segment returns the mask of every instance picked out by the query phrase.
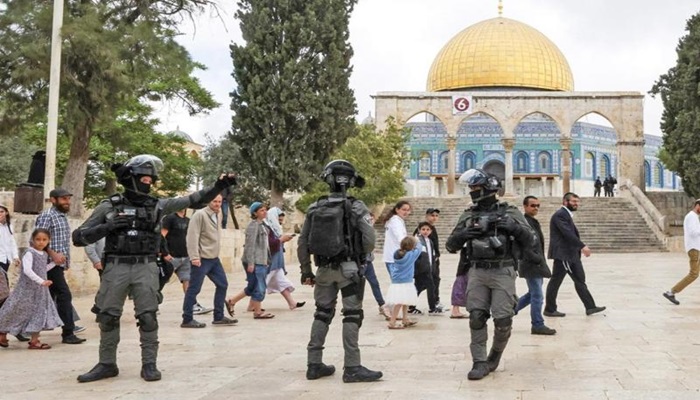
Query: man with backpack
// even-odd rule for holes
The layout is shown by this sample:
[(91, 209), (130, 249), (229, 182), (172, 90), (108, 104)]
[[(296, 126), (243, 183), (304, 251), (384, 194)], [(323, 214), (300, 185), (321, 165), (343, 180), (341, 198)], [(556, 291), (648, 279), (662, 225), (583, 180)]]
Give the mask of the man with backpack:
[[(365, 280), (362, 269), (366, 255), (373, 251), (375, 243), (375, 232), (370, 220), (369, 211), (363, 202), (347, 196), (345, 191), (353, 187), (363, 188), (365, 181), (347, 160), (333, 160), (325, 166), (321, 178), (329, 185), (331, 192), (329, 196), (323, 196), (310, 206), (298, 242), (298, 256), (301, 266), (301, 284), (314, 286), (314, 297), (316, 309), (307, 348), (308, 358), (307, 379), (313, 380), (332, 375), (336, 367), (322, 363), (323, 350), (330, 323), (335, 315), (338, 292), (342, 292), (343, 344), (345, 352), (343, 382), (374, 382), (382, 377), (382, 372), (370, 370), (361, 365), (358, 337), (363, 318), (362, 304)], [(311, 269), (311, 254), (318, 269), (315, 276)]]

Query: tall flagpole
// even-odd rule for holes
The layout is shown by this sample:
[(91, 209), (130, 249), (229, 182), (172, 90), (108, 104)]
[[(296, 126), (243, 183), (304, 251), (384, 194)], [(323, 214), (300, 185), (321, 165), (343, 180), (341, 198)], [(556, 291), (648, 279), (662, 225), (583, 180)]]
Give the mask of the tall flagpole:
[(51, 48), (48, 117), (46, 144), (46, 158), (44, 188), (44, 199), (48, 199), (50, 191), (55, 188), (56, 153), (57, 145), (57, 129), (59, 98), (61, 63), (61, 51), (62, 45), (61, 32), (63, 20), (64, 0), (53, 0), (53, 16)]

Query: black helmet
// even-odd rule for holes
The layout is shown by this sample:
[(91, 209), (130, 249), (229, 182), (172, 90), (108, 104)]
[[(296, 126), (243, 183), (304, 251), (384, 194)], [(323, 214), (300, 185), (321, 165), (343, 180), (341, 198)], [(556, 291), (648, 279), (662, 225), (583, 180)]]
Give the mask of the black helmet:
[(147, 154), (134, 156), (123, 165), (128, 168), (132, 176), (152, 176), (154, 183), (158, 178), (159, 173), (163, 168), (164, 166), (162, 161), (158, 157)]
[(470, 195), (474, 204), (487, 198), (494, 197), (495, 199), (495, 195), (501, 188), (501, 182), (497, 177), (480, 169), (471, 169), (464, 172), (459, 178), (459, 182), (466, 185), (471, 189), (475, 187), (480, 187), (480, 190), (470, 190)]
[(330, 187), (332, 191), (338, 191), (343, 187), (347, 189), (354, 187), (362, 188), (366, 181), (357, 173), (353, 165), (349, 162), (345, 160), (333, 160), (324, 167), (321, 177)]

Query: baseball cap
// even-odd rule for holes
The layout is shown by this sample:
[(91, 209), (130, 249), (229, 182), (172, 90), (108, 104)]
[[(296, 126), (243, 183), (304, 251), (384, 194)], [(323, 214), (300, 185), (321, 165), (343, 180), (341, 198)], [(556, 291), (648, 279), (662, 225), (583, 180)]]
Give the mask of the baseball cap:
[(68, 196), (73, 196), (73, 194), (68, 191), (64, 189), (59, 187), (54, 189), (50, 191), (49, 196), (49, 197), (54, 198), (56, 198)]
[(263, 203), (256, 201), (251, 204), (249, 209), (251, 214), (255, 214), (263, 205)]
[(429, 208), (426, 210), (426, 214), (431, 214), (435, 213), (439, 214), (440, 212), (440, 210), (436, 208)]

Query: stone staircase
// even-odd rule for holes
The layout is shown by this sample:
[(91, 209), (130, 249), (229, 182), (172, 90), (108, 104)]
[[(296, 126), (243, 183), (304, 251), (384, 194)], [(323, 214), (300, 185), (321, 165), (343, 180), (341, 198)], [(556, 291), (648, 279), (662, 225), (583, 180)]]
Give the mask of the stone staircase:
[[(667, 251), (648, 226), (633, 204), (627, 198), (621, 197), (608, 198), (604, 197), (584, 197), (578, 211), (574, 213), (574, 219), (584, 243), (588, 245), (594, 253), (631, 253), (662, 252)], [(423, 220), (425, 211), (428, 207), (439, 208), (441, 212), (437, 227), (443, 252), (444, 244), (462, 212), (469, 204), (469, 198), (435, 198), (417, 197), (405, 199), (411, 203), (413, 211), (406, 222), (408, 233), (411, 234), (419, 222)], [(561, 207), (561, 198), (545, 197), (539, 199), (542, 205), (538, 217), (541, 223), (545, 239), (545, 249), (547, 249), (549, 238), (549, 222), (553, 213)], [(377, 231), (377, 252), (383, 248), (384, 238), (384, 226), (378, 223), (375, 227)], [(506, 198), (505, 201), (518, 206), (521, 211), (522, 198)], [(383, 212), (388, 212), (390, 205)]]

